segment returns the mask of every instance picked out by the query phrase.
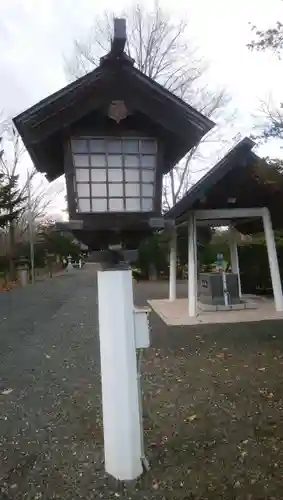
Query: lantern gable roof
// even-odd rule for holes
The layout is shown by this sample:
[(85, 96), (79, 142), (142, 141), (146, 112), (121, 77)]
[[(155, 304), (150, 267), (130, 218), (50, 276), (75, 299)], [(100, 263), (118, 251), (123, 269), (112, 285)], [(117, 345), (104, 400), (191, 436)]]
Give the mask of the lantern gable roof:
[(212, 121), (158, 83), (144, 74), (134, 66), (134, 61), (124, 53), (124, 37), (114, 36), (110, 52), (100, 60), (100, 64), (97, 68), (37, 103), (14, 118), (14, 123), (37, 169), (45, 173), (51, 181), (64, 173), (64, 155), (62, 138), (72, 126), (88, 115), (102, 109), (106, 109), (113, 101), (120, 100), (124, 101), (126, 107), (133, 113), (137, 112), (143, 115), (155, 126), (157, 131), (167, 137), (167, 143), (171, 142), (164, 167), (164, 172), (168, 171), (175, 164), (193, 147), (197, 144), (214, 125)]

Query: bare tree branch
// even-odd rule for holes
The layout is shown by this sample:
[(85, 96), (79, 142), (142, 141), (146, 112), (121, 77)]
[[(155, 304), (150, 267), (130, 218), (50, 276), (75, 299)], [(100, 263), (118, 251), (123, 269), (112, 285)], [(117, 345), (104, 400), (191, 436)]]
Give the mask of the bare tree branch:
[(248, 44), (248, 48), (252, 50), (262, 51), (269, 50), (273, 51), (281, 59), (281, 53), (283, 46), (283, 23), (277, 20), (277, 23), (271, 28), (264, 30), (259, 30), (256, 26), (252, 26), (252, 30), (254, 31), (257, 38), (253, 40)]
[(283, 106), (282, 102), (279, 106), (273, 102), (271, 98), (266, 101), (261, 101), (259, 109), (259, 115), (258, 120), (259, 124), (255, 127), (253, 137), (255, 139), (260, 143), (264, 143), (270, 139), (283, 139)]
[[(281, 21), (277, 21), (273, 27), (263, 30), (262, 30), (255, 26), (252, 26), (252, 30), (257, 37), (247, 45), (250, 50), (263, 51), (272, 51), (278, 59), (281, 59), (281, 55), (283, 47), (283, 24)], [(283, 111), (282, 113), (283, 104), (281, 103), (279, 107), (269, 102), (261, 102), (260, 112), (262, 113), (265, 122), (261, 128), (260, 132), (254, 135), (255, 138), (265, 141), (271, 138), (276, 138), (283, 139)]]
[[(214, 120), (221, 118), (225, 123), (229, 118), (224, 114), (231, 99), (223, 88), (217, 91), (209, 90), (205, 82), (208, 65), (199, 54), (199, 51), (189, 36), (189, 27), (186, 21), (173, 22), (169, 15), (157, 2), (152, 12), (142, 5), (135, 5), (124, 13), (127, 20), (127, 29), (128, 33), (126, 47), (127, 54), (133, 58), (138, 69), (161, 84), (204, 114)], [(83, 40), (75, 40), (71, 56), (65, 60), (66, 72), (72, 79), (82, 75), (96, 67), (101, 57), (109, 50), (113, 26), (113, 14), (106, 11), (101, 18), (96, 19), (93, 27)], [(201, 143), (191, 151), (174, 169), (165, 179), (164, 200), (165, 205), (176, 203), (184, 194), (188, 188), (191, 179), (190, 172), (192, 161), (196, 160)], [(219, 131), (210, 133), (204, 140), (211, 140)]]
[(165, 212), (169, 210), (172, 204), (169, 199), (168, 194), (168, 187), (164, 182), (163, 187), (162, 193), (163, 197), (163, 207)]
[[(5, 139), (5, 144), (9, 153), (0, 156), (0, 173), (4, 174), (4, 179), (11, 182), (13, 178), (17, 178), (17, 188), (18, 198), (23, 200), (22, 206), (12, 228), (13, 236), (12, 245), (21, 240), (28, 228), (28, 213), (30, 208), (32, 214), (32, 219), (35, 224), (44, 216), (51, 205), (54, 198), (63, 191), (63, 182), (61, 185), (57, 183), (48, 184), (42, 180), (40, 183), (41, 176), (33, 166), (29, 174), (29, 178), (23, 179), (21, 162), (25, 151), (24, 147), (17, 132), (13, 127), (12, 122), (8, 119), (2, 122), (1, 132)], [(30, 183), (31, 191), (31, 207), (28, 207), (28, 183)]]

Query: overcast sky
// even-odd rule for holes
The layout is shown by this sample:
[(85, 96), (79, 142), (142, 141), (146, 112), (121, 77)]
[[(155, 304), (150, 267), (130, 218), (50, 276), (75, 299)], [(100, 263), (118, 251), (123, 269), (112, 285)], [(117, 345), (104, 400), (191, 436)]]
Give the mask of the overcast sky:
[[(235, 128), (243, 134), (249, 134), (257, 120), (260, 101), (268, 99), (271, 95), (276, 103), (282, 98), (283, 64), (270, 54), (250, 52), (246, 46), (252, 36), (250, 23), (265, 28), (272, 25), (278, 20), (283, 21), (283, 0), (186, 0), (160, 0), (160, 4), (167, 9), (175, 20), (185, 18), (189, 20), (191, 35), (203, 56), (210, 62), (209, 81), (214, 85), (225, 86), (232, 95), (234, 104), (240, 111)], [(0, 0), (0, 66), (1, 70), (0, 91), (0, 108), (8, 115), (14, 115), (66, 84), (63, 57), (70, 55), (73, 39), (80, 39), (90, 28), (95, 17), (102, 13), (101, 3), (93, 0), (19, 0)], [(117, 11), (117, 0), (104, 0), (103, 7), (114, 11), (118, 16), (129, 3), (121, 1)], [(261, 154), (281, 154), (279, 146), (274, 145), (260, 149)]]

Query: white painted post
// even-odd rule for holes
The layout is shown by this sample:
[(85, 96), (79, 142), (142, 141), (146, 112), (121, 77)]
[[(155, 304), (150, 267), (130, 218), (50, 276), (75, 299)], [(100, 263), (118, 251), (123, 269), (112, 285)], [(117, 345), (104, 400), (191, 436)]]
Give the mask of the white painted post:
[(105, 467), (107, 472), (119, 480), (132, 480), (138, 477), (142, 472), (139, 403), (135, 338), (132, 275), (131, 270), (105, 270), (98, 272), (98, 303), (102, 391)]
[(197, 310), (198, 291), (198, 254), (197, 235), (197, 222), (195, 217), (195, 277), (196, 303), (196, 312)]
[(263, 223), (267, 248), (269, 263), (273, 291), (275, 306), (276, 311), (283, 311), (283, 298), (281, 281), (276, 248), (273, 229), (270, 214), (268, 209), (266, 208), (263, 215)]
[(188, 308), (190, 317), (195, 317), (197, 312), (197, 282), (196, 278), (197, 274), (197, 269), (196, 254), (197, 256), (196, 247), (196, 224), (195, 213), (190, 213), (188, 220)]
[(241, 298), (242, 294), (240, 275), (239, 261), (238, 254), (237, 243), (237, 239), (236, 237), (237, 233), (236, 229), (232, 226), (231, 225), (229, 232), (229, 236), (230, 256), (231, 262), (232, 272), (238, 276), (239, 297)]
[(227, 280), (225, 271), (223, 271), (221, 272), (222, 278), (223, 287), (224, 301), (224, 305), (227, 307), (229, 304), (228, 295), (227, 284)]
[(170, 257), (169, 278), (169, 300), (171, 301), (175, 301), (176, 299), (176, 286), (177, 264), (177, 233), (175, 228), (171, 238), (170, 245)]

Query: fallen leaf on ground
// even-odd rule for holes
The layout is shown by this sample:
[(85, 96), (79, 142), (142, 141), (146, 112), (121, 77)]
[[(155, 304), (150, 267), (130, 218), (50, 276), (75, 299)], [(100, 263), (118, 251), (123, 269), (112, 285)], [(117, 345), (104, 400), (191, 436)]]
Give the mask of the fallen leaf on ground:
[(8, 389), (4, 389), (1, 393), (3, 395), (9, 395), (12, 391), (13, 393), (13, 389), (11, 388), (6, 388)]

